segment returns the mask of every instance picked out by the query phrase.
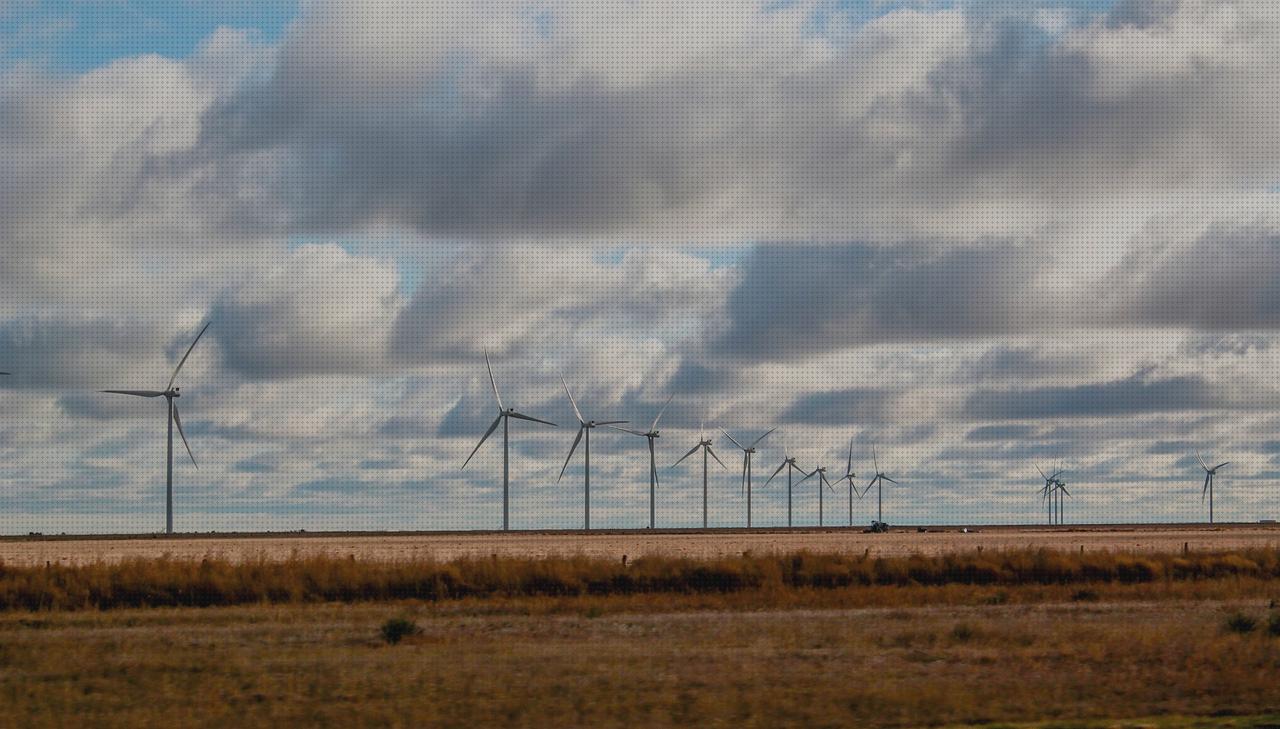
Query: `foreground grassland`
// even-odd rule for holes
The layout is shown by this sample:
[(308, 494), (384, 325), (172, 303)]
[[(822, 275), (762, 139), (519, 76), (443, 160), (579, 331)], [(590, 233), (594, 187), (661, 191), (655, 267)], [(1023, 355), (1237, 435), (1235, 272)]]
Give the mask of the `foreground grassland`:
[[(706, 562), (675, 560), (626, 566), (592, 560), (377, 564), (332, 560), (241, 565), (156, 561), (97, 567), (0, 570), (0, 680), (0, 726), (422, 726), (965, 726), (1280, 726), (1280, 554), (1266, 551), (1209, 555), (1084, 555), (1030, 551), (887, 560), (799, 555)], [(392, 645), (382, 631), (394, 619), (417, 629)], [(21, 601), (42, 595), (45, 607), (27, 610)]]

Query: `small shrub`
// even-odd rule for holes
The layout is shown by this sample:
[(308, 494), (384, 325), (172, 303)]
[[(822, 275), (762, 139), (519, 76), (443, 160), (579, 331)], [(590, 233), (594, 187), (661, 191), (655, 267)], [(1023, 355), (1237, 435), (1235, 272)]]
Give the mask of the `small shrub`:
[(1076, 602), (1097, 602), (1100, 598), (1099, 594), (1095, 591), (1090, 589), (1082, 589), (1077, 591), (1073, 594), (1071, 599)]
[(1269, 619), (1267, 628), (1270, 635), (1280, 637), (1280, 613), (1273, 613)]
[(386, 621), (381, 628), (381, 635), (385, 642), (392, 645), (398, 644), (403, 638), (414, 635), (420, 632), (420, 628), (412, 621), (405, 618), (393, 618)]
[(1005, 591), (1001, 590), (989, 596), (985, 602), (989, 605), (1003, 605), (1009, 603), (1009, 594)]
[(951, 636), (954, 641), (962, 643), (971, 641), (975, 636), (975, 630), (969, 625), (965, 623), (958, 623), (953, 628), (951, 632)]
[(1225, 624), (1225, 628), (1230, 632), (1241, 634), (1247, 634), (1253, 632), (1257, 627), (1258, 623), (1257, 619), (1249, 615), (1242, 613), (1236, 613), (1229, 617)]

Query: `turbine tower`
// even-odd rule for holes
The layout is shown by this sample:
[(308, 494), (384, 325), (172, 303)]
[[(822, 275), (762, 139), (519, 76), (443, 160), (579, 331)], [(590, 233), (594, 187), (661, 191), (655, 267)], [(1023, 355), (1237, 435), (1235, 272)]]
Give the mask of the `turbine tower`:
[(1201, 455), (1197, 452), (1197, 457), (1206, 474), (1204, 485), (1202, 492), (1202, 504), (1207, 494), (1209, 506), (1209, 523), (1214, 524), (1214, 507), (1213, 503), (1214, 487), (1217, 471), (1222, 468), (1230, 464), (1230, 462), (1225, 462), (1211, 468), (1207, 464)]
[(1061, 525), (1065, 524), (1065, 497), (1072, 496), (1066, 487), (1066, 483), (1059, 479), (1055, 479), (1055, 488), (1058, 494), (1058, 505), (1057, 509), (1058, 519), (1058, 524)]
[(847, 465), (845, 474), (835, 481), (846, 481), (848, 486), (848, 526), (853, 527), (853, 496), (856, 492), (861, 499), (863, 493), (856, 489), (854, 482), (856, 475), (853, 470), (852, 465), (852, 459), (853, 439), (851, 439), (849, 448)]
[(708, 454), (724, 468), (728, 469), (713, 451), (711, 439), (706, 438), (702, 428), (700, 427), (699, 443), (670, 467), (674, 468), (699, 449), (703, 449), (702, 488), (703, 514), (702, 525), (705, 530), (708, 526), (708, 467), (707, 458)]
[(590, 431), (597, 427), (624, 424), (628, 421), (610, 421), (600, 422), (584, 419), (562, 375), (562, 384), (571, 403), (575, 416), (580, 424), (579, 429), (561, 472), (557, 480), (561, 480), (568, 465), (578, 445), (585, 433), (586, 437), (584, 457), (584, 529), (589, 530), (590, 526)]
[(898, 482), (889, 477), (881, 471), (878, 465), (878, 459), (875, 448), (873, 446), (873, 463), (876, 470), (876, 474), (864, 491), (864, 494), (869, 491), (872, 487), (877, 487), (878, 492), (877, 503), (877, 522), (883, 523), (882, 505), (883, 501), (883, 483), (887, 481), (896, 485)]
[(175, 424), (194, 467), (198, 467), (184, 433), (175, 399), (180, 397), (180, 388), (174, 386), (177, 377), (194, 348), (212, 322), (210, 321), (204, 325), (176, 367), (164, 391), (128, 390), (102, 390), (103, 393), (121, 394), (149, 398), (164, 397), (167, 402), (167, 465), (166, 490), (166, 534), (173, 534), (173, 430)]
[(792, 504), (793, 482), (793, 471), (798, 471), (802, 474), (806, 472), (798, 466), (796, 458), (787, 454), (786, 444), (784, 442), (784, 458), (782, 462), (766, 482), (765, 487), (785, 468), (787, 471), (787, 524), (788, 528), (792, 527)]
[(747, 498), (747, 527), (751, 529), (752, 523), (752, 457), (757, 451), (756, 446), (777, 428), (774, 428), (760, 436), (747, 447), (743, 446), (726, 431), (721, 429), (725, 436), (729, 438), (744, 454), (742, 481), (744, 491)]
[(649, 529), (655, 529), (655, 515), (656, 509), (655, 504), (658, 481), (656, 462), (655, 440), (661, 436), (657, 428), (658, 423), (674, 395), (671, 395), (656, 416), (647, 432), (642, 432), (610, 425), (608, 427), (648, 439), (648, 446), (650, 453), (650, 510)]
[(498, 410), (498, 415), (484, 435), (463, 464), (462, 469), (465, 469), (467, 465), (486, 440), (491, 436), (501, 422), (503, 428), (503, 531), (509, 531), (509, 418), (514, 418), (557, 427), (556, 424), (517, 412), (514, 408), (506, 408), (500, 396), (492, 370), (487, 351), (484, 355), (487, 370)]
[(823, 488), (830, 490), (834, 493), (834, 489), (826, 475), (826, 468), (819, 466), (812, 472), (806, 475), (800, 482), (801, 483), (814, 475), (819, 475), (820, 479), (818, 486), (819, 504), (819, 515), (818, 526), (824, 526), (824, 495)]

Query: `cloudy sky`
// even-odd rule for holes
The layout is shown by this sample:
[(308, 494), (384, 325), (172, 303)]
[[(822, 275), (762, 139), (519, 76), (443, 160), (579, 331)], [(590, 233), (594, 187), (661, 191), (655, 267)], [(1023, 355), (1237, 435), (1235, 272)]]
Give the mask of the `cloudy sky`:
[[(766, 477), (788, 449), (805, 464), (841, 469), (851, 440), (859, 481), (870, 480), (872, 447), (899, 485), (885, 494), (889, 522), (996, 523), (1042, 519), (1035, 465), (1066, 464), (1070, 520), (1204, 520), (1196, 452), (1231, 463), (1219, 485), (1218, 518), (1251, 521), (1280, 514), (1280, 6), (1268, 0), (730, 0), (184, 3), (0, 0), (0, 369), (14, 372), (0, 387), (0, 533), (154, 531), (163, 527), (164, 403), (95, 393), (102, 388), (160, 389), (203, 321), (214, 323), (183, 372), (181, 410), (200, 468), (177, 462), (178, 530), (491, 528), (500, 524), (500, 439), (459, 468), (495, 414), (481, 353), (489, 349), (507, 403), (563, 427), (513, 426), (513, 525), (569, 528), (581, 524), (581, 455), (556, 482), (574, 432), (562, 372), (588, 417), (647, 423), (672, 393), (658, 454), (665, 467), (696, 443), (700, 423), (750, 437), (778, 425), (756, 463)], [(593, 441), (593, 526), (642, 526), (647, 520), (647, 454), (642, 438), (599, 431)], [(659, 524), (690, 527), (700, 520), (698, 468), (663, 469)], [(712, 523), (745, 521), (733, 445), (720, 436), (716, 447), (731, 469), (712, 473)], [(785, 518), (777, 482), (756, 497), (758, 525)], [(795, 497), (798, 522), (817, 518), (811, 480)], [(853, 504), (857, 523), (872, 518), (870, 500)], [(845, 492), (828, 507), (845, 517)]]

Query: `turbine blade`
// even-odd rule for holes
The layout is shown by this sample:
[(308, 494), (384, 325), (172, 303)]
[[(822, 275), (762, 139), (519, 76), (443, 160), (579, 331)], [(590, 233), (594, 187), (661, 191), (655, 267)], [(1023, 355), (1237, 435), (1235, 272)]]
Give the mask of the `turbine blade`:
[(846, 474), (853, 475), (852, 462), (853, 438), (851, 438), (849, 447)]
[(175, 402), (173, 410), (173, 413), (175, 424), (193, 465), (198, 469), (198, 464), (197, 464), (184, 433), (178, 409)]
[(695, 452), (701, 447), (701, 442), (700, 444), (692, 448), (671, 466), (671, 468), (675, 468), (677, 466)]
[(821, 478), (822, 482), (827, 486), (828, 490), (834, 493), (835, 491), (834, 487), (824, 474), (823, 474)]
[(882, 478), (882, 479), (891, 483), (898, 484), (898, 482), (886, 476)]
[(1207, 492), (1212, 478), (1212, 474), (1207, 472), (1202, 491), (1202, 502)]
[(749, 462), (750, 454), (745, 452), (744, 453), (744, 458), (740, 492), (740, 496), (745, 494), (747, 470), (749, 466)]
[(617, 427), (610, 423), (602, 423), (601, 425), (608, 428), (642, 437), (647, 437), (647, 434), (639, 431)]
[[(818, 473), (816, 470), (812, 472), (805, 475), (797, 484), (802, 483), (807, 480), (814, 475)], [(803, 469), (800, 469), (802, 474), (804, 473)]]
[(0, 372), (0, 376), (11, 376), (12, 373), (6, 372)]
[(585, 422), (575, 401), (562, 375), (562, 384), (571, 402), (572, 407), (575, 414), (580, 423)]
[(769, 484), (787, 464), (785, 460), (770, 477), (766, 482), (765, 486), (767, 487)]
[(1210, 470), (1203, 458), (1201, 454), (1197, 452), (1196, 456), (1200, 464), (1206, 471)]
[(727, 471), (727, 466), (723, 463), (709, 446), (707, 448), (707, 453), (718, 463)]
[(654, 479), (654, 483), (655, 487), (660, 487), (658, 472), (656, 466), (656, 457), (654, 439), (648, 439), (648, 444), (651, 456), (651, 473)]
[(496, 380), (493, 374), (487, 350), (486, 348), (484, 355), (486, 366), (494, 395), (500, 410), (505, 410), (505, 408), (502, 401), (496, 384)]
[(548, 425), (552, 427), (558, 427), (557, 424), (520, 413), (514, 412), (506, 413), (511, 417), (532, 422)]
[(208, 321), (201, 330), (184, 355), (177, 366), (172, 375), (166, 390), (172, 389), (174, 383), (180, 371), (198, 342), (213, 321)]
[(668, 399), (656, 416), (651, 425), (650, 431), (656, 431), (658, 423), (660, 419), (671, 402), (674, 396), (674, 392)]
[(1047, 476), (1046, 477), (1042, 469), (1037, 465), (1037, 470), (1043, 479), (1047, 481), (1049, 480)]
[(143, 397), (151, 398), (163, 396), (165, 392), (153, 391), (131, 390), (103, 390), (102, 393), (122, 394)]
[(582, 438), (584, 427), (580, 427), (564, 464), (557, 480), (561, 480), (566, 469), (575, 451), (577, 446)]
[(771, 429), (759, 437), (752, 443), (752, 447), (754, 447), (767, 437), (774, 432), (778, 428), (774, 427), (776, 428)]
[(742, 450), (746, 450), (735, 438), (722, 428), (722, 432), (737, 447)]
[(482, 445), (489, 438), (499, 425), (503, 416), (499, 415), (493, 422), (488, 430), (487, 430), (464, 463), (461, 469), (464, 469)]
[[(607, 421), (603, 422), (596, 423), (597, 426), (610, 426), (628, 423), (628, 421)], [(641, 435), (645, 435), (642, 432)]]
[(873, 444), (873, 463), (875, 467), (876, 472), (880, 474), (880, 470), (878, 464), (878, 457), (876, 448)]
[(1230, 465), (1230, 462), (1224, 462), (1214, 467), (1213, 470), (1215, 471), (1225, 466)]
[(1066, 489), (1065, 485), (1061, 485), (1061, 490), (1065, 495), (1069, 497), (1071, 496), (1070, 492)]

